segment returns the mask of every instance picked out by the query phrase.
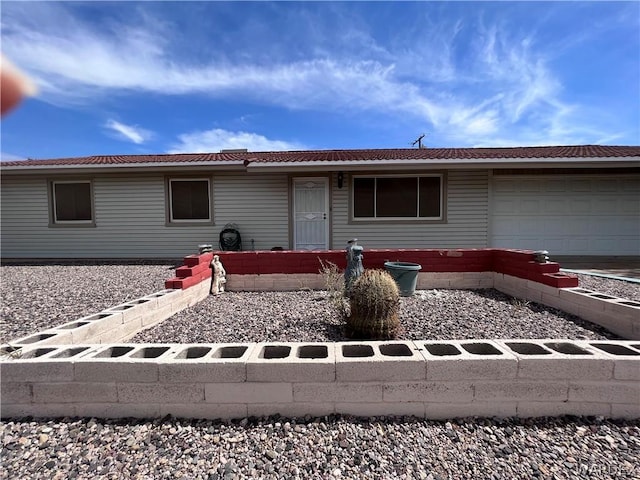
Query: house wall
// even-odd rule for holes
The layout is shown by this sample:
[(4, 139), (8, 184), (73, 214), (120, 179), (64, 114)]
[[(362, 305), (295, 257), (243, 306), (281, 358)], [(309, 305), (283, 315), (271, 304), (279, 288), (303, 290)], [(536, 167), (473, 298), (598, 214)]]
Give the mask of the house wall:
[[(262, 174), (242, 173), (231, 175), (219, 175), (214, 177), (215, 232), (216, 236), (212, 241), (217, 246), (219, 233), (226, 223), (233, 222), (238, 224), (242, 239), (244, 250), (269, 250), (274, 247), (289, 248), (288, 178), (287, 174)], [(181, 255), (190, 252), (194, 249), (175, 252)], [(254, 249), (250, 240), (254, 238)]]
[(213, 181), (215, 225), (181, 226), (166, 226), (165, 201), (165, 176), (161, 174), (150, 176), (105, 175), (93, 178), (96, 227), (49, 227), (49, 208), (47, 190), (47, 176), (3, 176), (1, 190), (2, 258), (180, 258), (185, 254), (197, 251), (197, 244), (210, 243), (217, 245), (219, 233), (227, 222), (237, 222), (242, 236), (244, 248), (249, 249), (253, 237), (256, 249), (269, 249), (274, 246), (288, 247), (288, 177), (283, 174), (272, 175), (240, 174), (216, 174)]
[(332, 176), (333, 213), (332, 218), (333, 248), (342, 248), (350, 238), (358, 237), (359, 243), (368, 248), (479, 248), (487, 246), (488, 236), (488, 170), (451, 170), (446, 173), (446, 222), (436, 223), (419, 223), (349, 222), (349, 207), (350, 177), (346, 174), (343, 189), (337, 189), (337, 173)]
[[(238, 224), (245, 250), (269, 250), (274, 247), (289, 248), (289, 174), (239, 173), (222, 172), (213, 174), (214, 225), (166, 226), (165, 175), (124, 175), (78, 176), (69, 178), (92, 178), (93, 182), (96, 227), (49, 227), (48, 180), (66, 177), (33, 175), (24, 176), (2, 175), (2, 258), (178, 258), (197, 251), (197, 244), (208, 243), (217, 246), (219, 233), (229, 221)], [(483, 247), (487, 245), (488, 189), (488, 171), (450, 171), (447, 175), (447, 223), (418, 224), (349, 223), (349, 175), (342, 189), (337, 189), (337, 173), (332, 176), (332, 248), (341, 248), (349, 238), (358, 237), (366, 248), (448, 248)]]

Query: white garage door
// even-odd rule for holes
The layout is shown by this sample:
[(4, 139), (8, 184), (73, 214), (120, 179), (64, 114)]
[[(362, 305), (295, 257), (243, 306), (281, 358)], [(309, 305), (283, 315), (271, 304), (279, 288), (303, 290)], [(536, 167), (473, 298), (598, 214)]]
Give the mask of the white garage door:
[(640, 176), (619, 176), (579, 176), (493, 176), (490, 226), (491, 246), (496, 247), (541, 250), (548, 250), (551, 255), (640, 255)]

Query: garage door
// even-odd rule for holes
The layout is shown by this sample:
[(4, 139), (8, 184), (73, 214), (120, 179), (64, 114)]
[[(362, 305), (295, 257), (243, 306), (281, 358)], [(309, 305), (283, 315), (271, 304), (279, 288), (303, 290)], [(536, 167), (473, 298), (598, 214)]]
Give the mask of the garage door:
[(580, 177), (566, 176), (493, 176), (490, 225), (490, 244), (495, 247), (540, 250), (548, 250), (551, 255), (640, 255), (640, 176), (617, 177), (603, 176), (584, 176)]

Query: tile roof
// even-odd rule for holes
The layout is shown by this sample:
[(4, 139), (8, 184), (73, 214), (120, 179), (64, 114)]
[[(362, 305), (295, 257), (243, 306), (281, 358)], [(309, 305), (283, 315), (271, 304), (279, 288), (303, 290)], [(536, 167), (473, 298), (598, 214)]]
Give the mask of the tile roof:
[(168, 164), (209, 163), (234, 165), (256, 163), (274, 163), (291, 164), (303, 162), (327, 162), (390, 161), (394, 160), (403, 161), (453, 160), (530, 159), (557, 158), (596, 158), (619, 157), (640, 157), (640, 146), (616, 146), (581, 145), (571, 146), (517, 147), (495, 148), (439, 148), (332, 150), (287, 151), (273, 152), (234, 152), (178, 154), (122, 155), (90, 156), (86, 157), (13, 161), (0, 163), (1, 167), (92, 166), (105, 165)]

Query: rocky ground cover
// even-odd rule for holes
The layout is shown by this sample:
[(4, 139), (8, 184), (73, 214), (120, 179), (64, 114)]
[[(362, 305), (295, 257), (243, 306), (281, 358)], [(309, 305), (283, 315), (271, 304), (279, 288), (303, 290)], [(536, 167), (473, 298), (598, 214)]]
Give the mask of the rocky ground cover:
[[(231, 422), (166, 419), (109, 421), (93, 419), (6, 419), (0, 423), (0, 478), (51, 479), (233, 479), (254, 478), (463, 479), (544, 478), (625, 479), (640, 478), (640, 420), (614, 421), (592, 417), (513, 419), (462, 418), (443, 422), (394, 417), (361, 418), (332, 416), (319, 418), (246, 418)], [(171, 265), (136, 265), (93, 268), (62, 266), (1, 267), (2, 303), (0, 333), (5, 340), (32, 333), (162, 289), (164, 279), (172, 276)], [(413, 313), (404, 317), (406, 339), (429, 335), (446, 338), (545, 337), (606, 338), (612, 335), (556, 310), (510, 298), (492, 290), (465, 292), (440, 290), (421, 292), (412, 299), (403, 299), (403, 309)], [(274, 325), (257, 336), (270, 340), (291, 339), (288, 332), (308, 332), (305, 341), (340, 336), (340, 324), (329, 320), (332, 306), (319, 291), (288, 294), (231, 294), (208, 300), (168, 320), (184, 327), (204, 312), (207, 324), (221, 324), (217, 313), (224, 301), (224, 316), (234, 321), (206, 329), (200, 341), (250, 341), (247, 332)], [(639, 284), (587, 277), (588, 286), (581, 276), (582, 287), (640, 301)], [(176, 338), (180, 329), (171, 327), (171, 341), (194, 341), (194, 330), (186, 340)], [(269, 303), (274, 304), (257, 316), (253, 312)], [(155, 335), (161, 340), (161, 332), (146, 331), (139, 335)]]
[[(130, 341), (142, 343), (158, 343), (167, 342), (194, 343), (280, 341), (347, 341), (343, 331), (344, 322), (340, 318), (327, 292), (229, 292), (219, 296), (211, 296), (196, 305), (177, 314), (153, 328), (140, 332)], [(542, 338), (601, 339), (618, 337), (602, 328), (582, 320), (577, 317), (543, 305), (514, 298), (492, 289), (477, 290), (433, 290), (419, 291), (412, 297), (401, 298), (400, 317), (402, 328), (400, 339), (435, 339)]]
[(138, 479), (225, 480), (250, 478), (279, 479), (506, 479), (639, 479), (640, 422), (613, 422), (597, 418), (491, 419), (462, 419), (438, 422), (404, 418), (358, 418), (333, 416), (314, 419), (254, 418), (225, 423), (206, 421), (182, 421), (171, 418), (153, 421), (101, 421), (93, 419), (68, 419), (53, 421), (11, 421), (0, 424), (2, 459), (1, 478), (48, 479)]
[(124, 265), (107, 265), (87, 264), (82, 265), (3, 265), (0, 269), (0, 342), (4, 343), (48, 328), (66, 323), (98, 312), (102, 310), (149, 294), (164, 288), (164, 280), (173, 276), (175, 266), (170, 264)]

